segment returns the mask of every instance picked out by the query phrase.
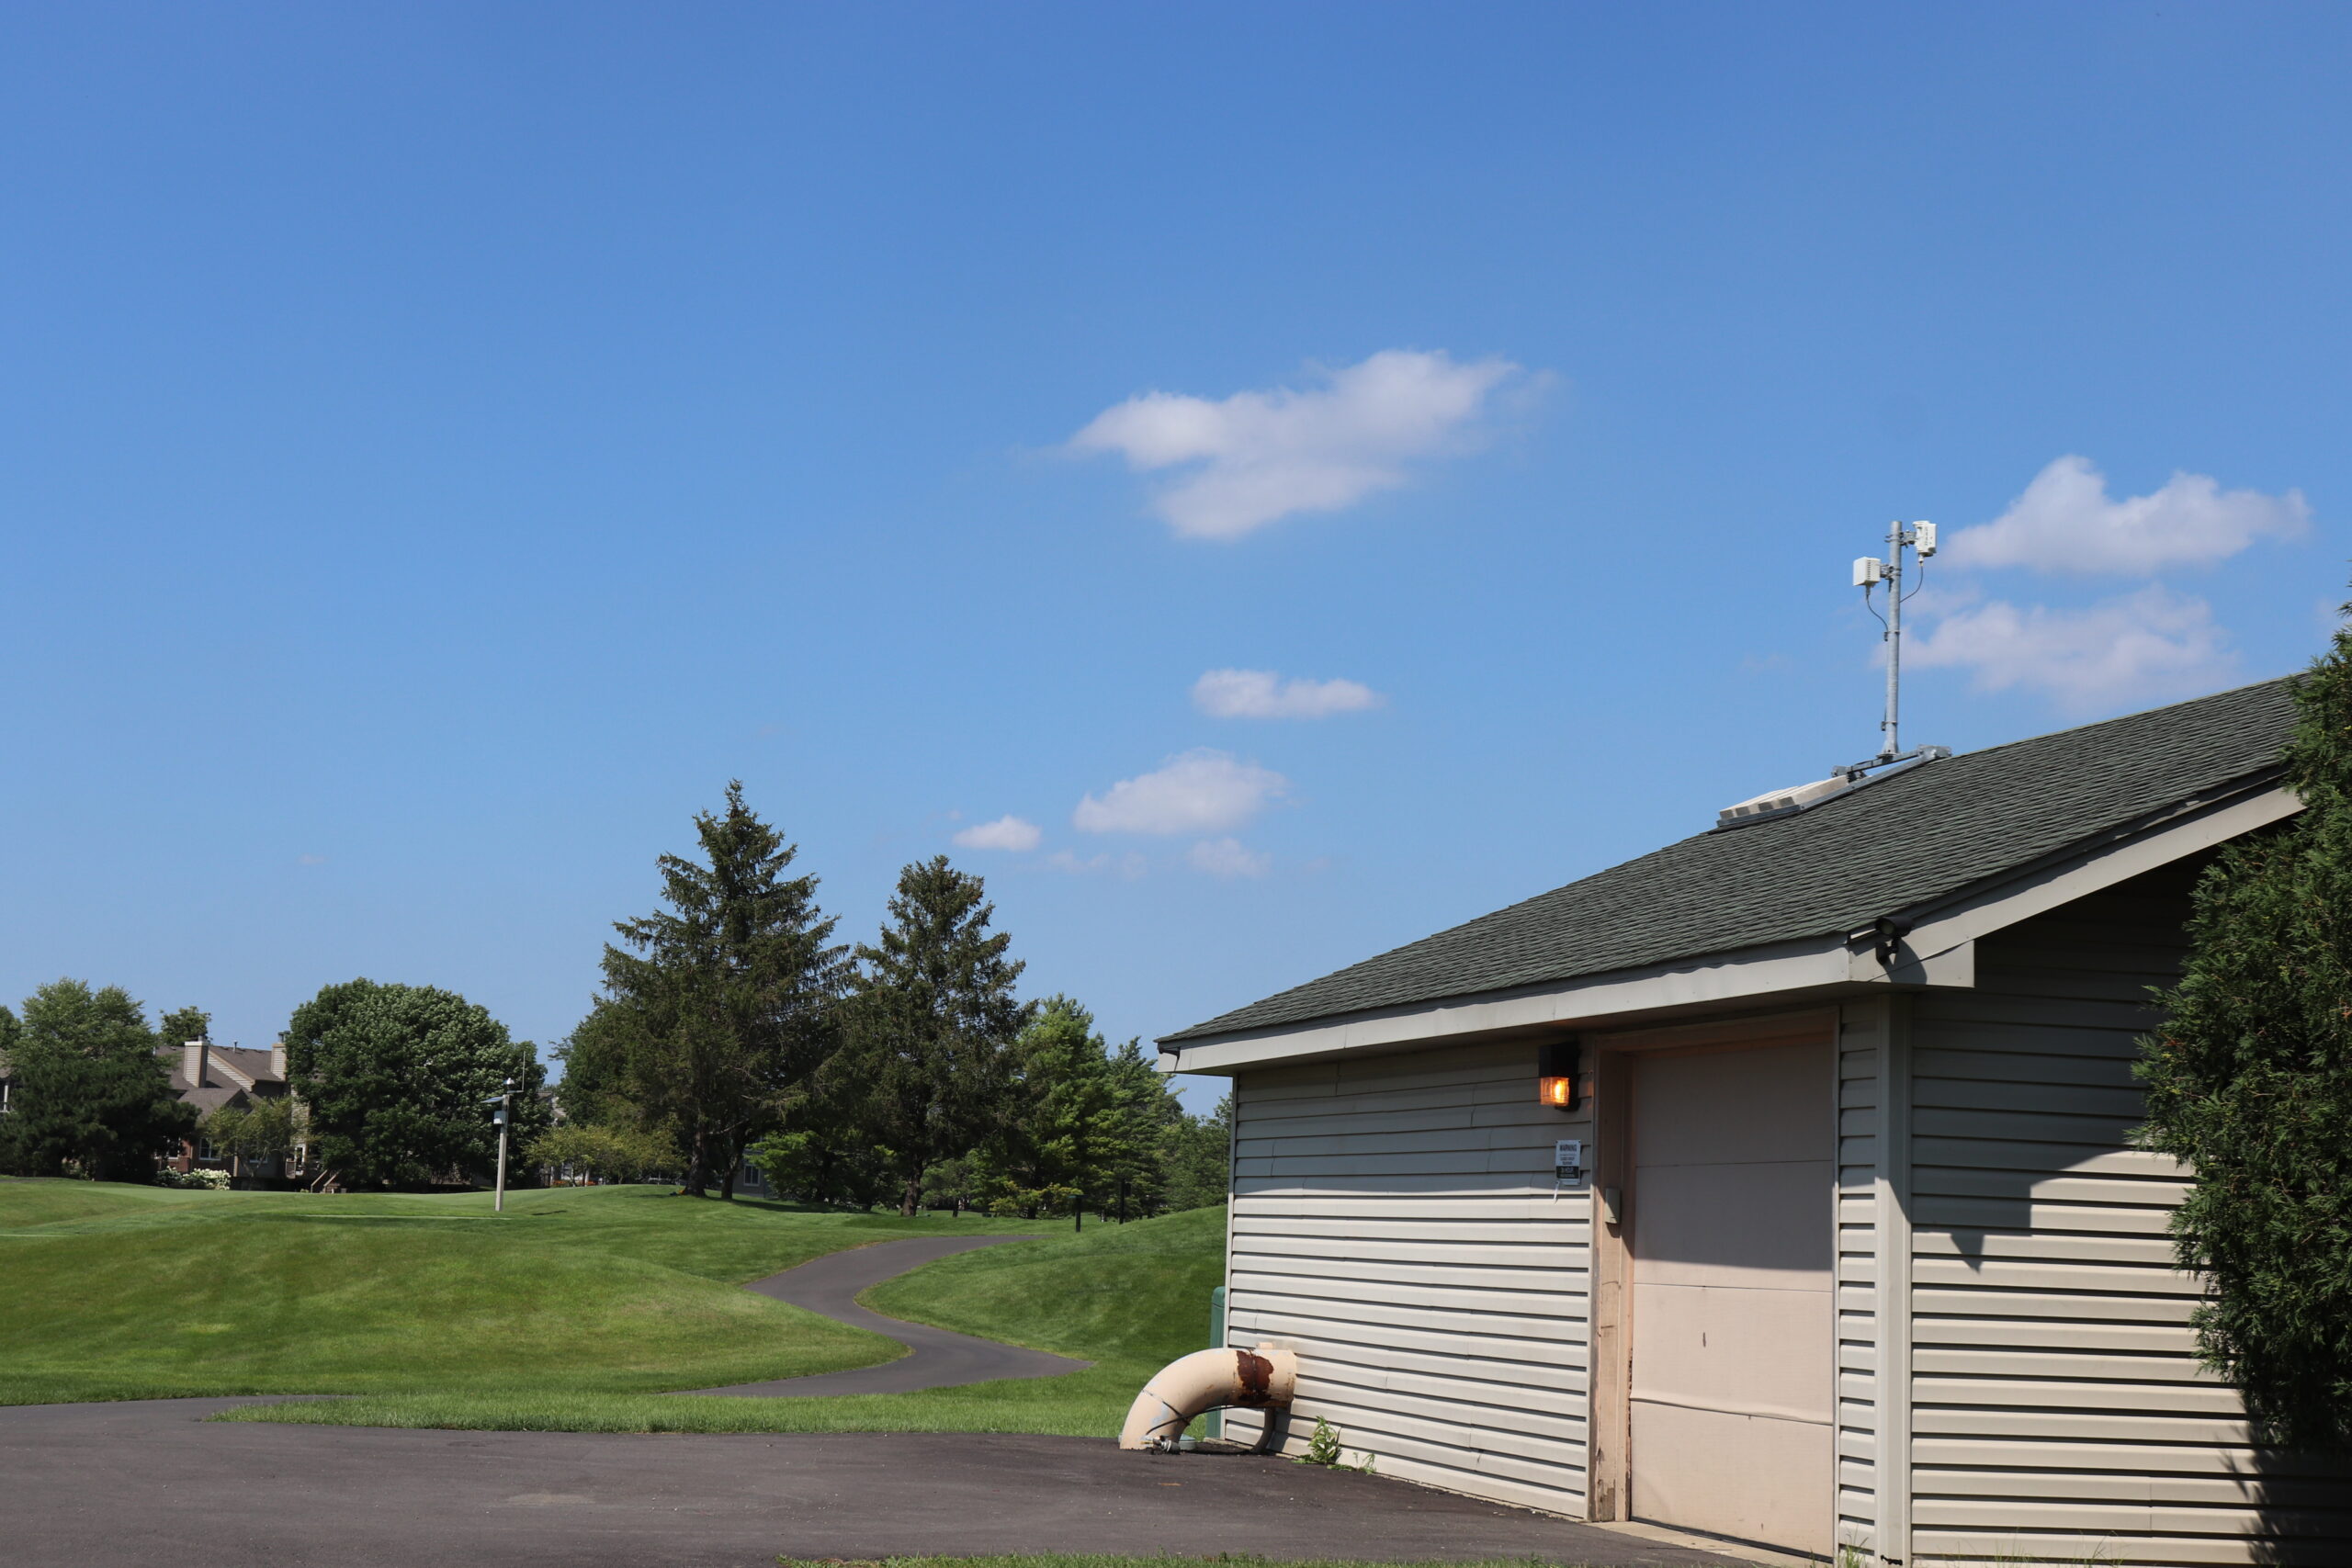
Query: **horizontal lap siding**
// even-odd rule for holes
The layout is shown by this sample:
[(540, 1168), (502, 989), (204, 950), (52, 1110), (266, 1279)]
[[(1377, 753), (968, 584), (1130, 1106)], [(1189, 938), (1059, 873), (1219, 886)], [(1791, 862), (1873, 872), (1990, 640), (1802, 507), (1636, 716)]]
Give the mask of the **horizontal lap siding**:
[[(1857, 1134), (1849, 1131), (1839, 1137), (1837, 1224), (1838, 1283), (1836, 1303), (1838, 1394), (1836, 1539), (1840, 1545), (1871, 1551), (1878, 1539), (1879, 1377), (1877, 1316), (1880, 1298), (1871, 1279), (1878, 1244), (1877, 1224), (1879, 1141), (1874, 1133)], [(1839, 1026), (1838, 1102), (1840, 1112), (1875, 1112), (1879, 1105), (1879, 1070), (1889, 1022), (1887, 1004), (1875, 999), (1844, 1007)]]
[(1921, 993), (1912, 1012), (1913, 1538), (1915, 1562), (2004, 1555), (2017, 1561), (2181, 1563), (2352, 1562), (2352, 1518), (2346, 1477), (2253, 1447), (2236, 1393), (2198, 1363), (2190, 1319), (2201, 1285), (2173, 1269), (2166, 1224), (2188, 1176), (2173, 1160), (2129, 1146), (2142, 1110), (2132, 1071), (2137, 1036), (2154, 1025), (2145, 987), (2170, 982), (2183, 955), (2188, 874), (2155, 873), (1980, 941), (1974, 988)]
[[(1455, 1049), (1241, 1075), (1237, 1083), (1228, 1313), (1232, 1344), (1283, 1340), (1300, 1351), (1302, 1377), (1283, 1448), (1301, 1450), (1318, 1416), (1339, 1431), (1351, 1461), (1369, 1454), (1381, 1473), (1575, 1517), (1585, 1514), (1590, 1216), (1586, 1194), (1553, 1192), (1553, 1144), (1561, 1137), (1590, 1138), (1589, 1120), (1534, 1104), (1534, 1048), (1526, 1044)], [(1238, 1437), (1256, 1433), (1258, 1418), (1234, 1413), (1227, 1423)]]

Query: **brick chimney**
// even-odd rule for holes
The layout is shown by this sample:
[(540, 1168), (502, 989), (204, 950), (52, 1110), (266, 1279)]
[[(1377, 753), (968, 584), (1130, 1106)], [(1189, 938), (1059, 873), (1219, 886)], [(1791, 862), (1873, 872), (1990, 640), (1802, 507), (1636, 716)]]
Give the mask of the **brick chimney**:
[(209, 1041), (198, 1040), (185, 1043), (183, 1046), (182, 1075), (192, 1088), (206, 1088), (209, 1070)]
[(281, 1036), (269, 1047), (269, 1070), (274, 1077), (282, 1081), (288, 1079), (288, 1055), (285, 1041)]

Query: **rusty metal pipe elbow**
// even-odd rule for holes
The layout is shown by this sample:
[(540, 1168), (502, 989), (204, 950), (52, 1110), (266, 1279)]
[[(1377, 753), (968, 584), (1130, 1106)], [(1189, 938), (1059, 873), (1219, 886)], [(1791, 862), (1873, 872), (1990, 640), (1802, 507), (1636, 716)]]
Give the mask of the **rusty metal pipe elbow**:
[(1173, 1450), (1187, 1424), (1196, 1416), (1212, 1408), (1287, 1409), (1292, 1402), (1297, 1373), (1296, 1353), (1263, 1342), (1252, 1349), (1221, 1348), (1198, 1351), (1171, 1362), (1152, 1378), (1136, 1398), (1125, 1419), (1118, 1443), (1123, 1450)]

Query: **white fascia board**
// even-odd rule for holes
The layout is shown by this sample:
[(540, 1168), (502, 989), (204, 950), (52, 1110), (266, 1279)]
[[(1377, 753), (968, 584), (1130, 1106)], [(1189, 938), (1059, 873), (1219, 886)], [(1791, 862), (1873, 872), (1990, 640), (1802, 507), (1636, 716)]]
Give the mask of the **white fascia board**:
[(1304, 1028), (1282, 1027), (1225, 1036), (1161, 1053), (1165, 1070), (1220, 1074), (1263, 1064), (1373, 1052), (1464, 1037), (1755, 997), (1851, 983), (1849, 946), (1840, 936), (1750, 948), (1740, 952), (1548, 986), (1366, 1012)]
[[(2047, 866), (2030, 874), (1939, 907), (1905, 932), (1896, 977), (1909, 965), (1931, 964), (1949, 950), (2159, 867), (2279, 821), (2302, 808), (2292, 791), (2279, 785), (2222, 804), (2075, 859)], [(1883, 974), (1870, 945), (1864, 942), (1853, 954), (1851, 977), (1862, 981)]]

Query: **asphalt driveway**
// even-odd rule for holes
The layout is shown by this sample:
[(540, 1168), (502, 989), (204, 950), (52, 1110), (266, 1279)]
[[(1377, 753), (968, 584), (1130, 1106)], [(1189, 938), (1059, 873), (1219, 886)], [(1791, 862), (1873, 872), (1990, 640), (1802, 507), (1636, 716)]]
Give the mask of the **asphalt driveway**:
[(1597, 1564), (1725, 1564), (1731, 1561), (1378, 1478), (1315, 1469), (1264, 1456), (1123, 1454), (1109, 1439), (939, 1434), (630, 1435), (447, 1431), (201, 1422), (236, 1400), (188, 1400), (0, 1408), (0, 1559), (14, 1568), (96, 1568), (167, 1562), (191, 1568), (753, 1568), (784, 1556), (840, 1559), (1044, 1551), (1453, 1559), (1523, 1556)]

